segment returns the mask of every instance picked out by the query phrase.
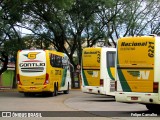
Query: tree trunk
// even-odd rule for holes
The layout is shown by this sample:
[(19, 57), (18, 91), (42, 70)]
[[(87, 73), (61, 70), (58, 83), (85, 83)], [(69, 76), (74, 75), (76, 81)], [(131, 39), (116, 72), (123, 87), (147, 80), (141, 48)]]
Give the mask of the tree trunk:
[(8, 55), (6, 55), (6, 54), (3, 50), (1, 53), (2, 57), (0, 58), (1, 62), (3, 62), (2, 68), (0, 70), (0, 75), (7, 70), (8, 60)]

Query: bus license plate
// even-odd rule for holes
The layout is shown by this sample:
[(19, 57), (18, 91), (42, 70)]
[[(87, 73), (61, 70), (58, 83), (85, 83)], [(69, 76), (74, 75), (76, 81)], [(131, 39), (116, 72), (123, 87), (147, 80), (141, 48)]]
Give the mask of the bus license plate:
[(35, 89), (35, 87), (30, 87), (31, 90)]
[(138, 97), (131, 97), (131, 100), (138, 100)]

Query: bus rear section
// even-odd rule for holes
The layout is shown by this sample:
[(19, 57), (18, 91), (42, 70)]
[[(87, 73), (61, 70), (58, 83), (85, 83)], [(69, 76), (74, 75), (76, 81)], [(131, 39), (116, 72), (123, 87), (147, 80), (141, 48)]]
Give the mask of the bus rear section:
[(85, 48), (84, 50), (83, 48), (82, 57), (82, 65), (81, 69), (82, 83), (82, 91), (85, 92), (92, 93), (96, 93), (96, 94), (100, 93), (99, 87), (101, 83), (100, 82), (100, 62), (101, 52), (101, 48)]
[(158, 70), (160, 66), (159, 62), (157, 65), (157, 61), (160, 60), (160, 56), (156, 53), (160, 52), (159, 46), (160, 42), (156, 40), (156, 37), (150, 36), (143, 36), (139, 37), (128, 37), (122, 38), (118, 40), (117, 54), (116, 75), (117, 88), (116, 97), (116, 101), (121, 102), (130, 102), (148, 104), (160, 104), (159, 93), (159, 77), (158, 73), (157, 69)]
[(28, 92), (36, 92), (49, 91), (48, 87), (47, 86), (48, 78), (49, 74), (46, 73), (46, 56), (45, 51), (41, 50), (33, 50), (35, 51), (27, 50), (19, 50), (17, 56), (17, 75), (18, 91), (21, 92), (27, 93)]
[[(83, 49), (82, 56), (82, 65), (81, 69), (82, 83), (82, 91), (88, 93), (100, 94), (109, 95), (114, 95), (115, 87), (115, 83), (114, 79), (115, 73), (115, 48), (103, 48), (98, 47), (94, 48), (87, 48)], [(110, 67), (109, 65), (110, 63)], [(109, 61), (110, 60), (112, 61)]]
[(51, 95), (57, 95), (58, 91), (62, 91), (67, 94), (68, 92), (69, 94), (69, 90), (71, 87), (71, 81), (69, 64), (69, 60), (67, 56), (63, 53), (51, 50), (19, 50), (17, 56), (17, 69), (16, 73), (17, 75), (18, 91), (23, 93), (26, 95), (30, 94), (31, 93), (33, 94), (40, 93), (44, 92), (51, 93)]

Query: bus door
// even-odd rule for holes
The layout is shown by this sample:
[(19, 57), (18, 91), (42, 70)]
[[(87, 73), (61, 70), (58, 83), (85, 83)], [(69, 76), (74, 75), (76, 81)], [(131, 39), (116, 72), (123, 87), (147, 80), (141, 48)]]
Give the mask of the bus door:
[(115, 60), (116, 52), (114, 51), (107, 51), (106, 55), (106, 59), (107, 61), (106, 60), (107, 64), (106, 63), (107, 67), (106, 65), (108, 75), (107, 77), (107, 81), (108, 79), (110, 83), (110, 92), (114, 92), (115, 90)]

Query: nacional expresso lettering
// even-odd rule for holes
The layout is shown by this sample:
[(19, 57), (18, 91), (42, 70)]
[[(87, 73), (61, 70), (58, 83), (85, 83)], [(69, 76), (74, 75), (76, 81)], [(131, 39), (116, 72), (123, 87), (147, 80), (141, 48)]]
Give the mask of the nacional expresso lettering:
[(45, 63), (20, 63), (19, 66), (22, 67), (34, 67), (45, 66)]
[(98, 51), (88, 51), (90, 52), (85, 51), (84, 54), (96, 54), (100, 52)]
[(122, 41), (121, 46), (147, 46), (147, 42), (130, 42), (132, 43), (127, 42), (123, 42)]

